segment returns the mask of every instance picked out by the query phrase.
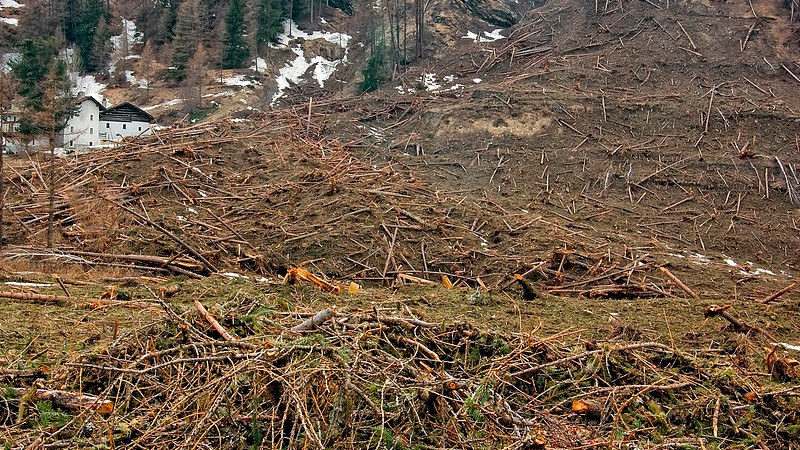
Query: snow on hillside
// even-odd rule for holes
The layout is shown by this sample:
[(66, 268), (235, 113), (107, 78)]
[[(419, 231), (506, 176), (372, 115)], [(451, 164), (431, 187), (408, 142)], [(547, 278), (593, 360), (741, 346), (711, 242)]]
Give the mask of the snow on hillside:
[(111, 42), (113, 50), (111, 60), (109, 64), (109, 73), (116, 73), (116, 66), (119, 61), (123, 59), (133, 59), (141, 56), (131, 54), (131, 49), (134, 45), (144, 43), (144, 38), (143, 33), (138, 31), (136, 25), (133, 21), (122, 18), (123, 34), (111, 37)]
[(468, 39), (472, 40), (476, 42), (493, 42), (499, 40), (506, 39), (501, 33), (502, 29), (496, 29), (492, 32), (484, 31), (482, 36), (474, 32), (468, 31), (466, 35), (461, 37), (464, 39)]
[[(293, 21), (287, 19), (284, 23), (284, 30), (278, 37), (278, 43), (273, 46), (274, 48), (291, 50), (296, 56), (293, 60), (288, 61), (285, 66), (280, 69), (276, 82), (278, 89), (271, 101), (271, 105), (275, 104), (289, 87), (299, 83), (310, 67), (314, 66), (312, 77), (318, 83), (320, 87), (324, 87), (325, 81), (329, 79), (340, 64), (347, 62), (348, 46), (351, 36), (343, 33), (322, 31), (306, 32), (297, 28)], [(300, 43), (307, 41), (311, 41), (320, 39), (337, 45), (344, 49), (343, 58), (336, 60), (329, 60), (321, 56), (316, 56), (308, 60)], [(265, 67), (259, 60), (257, 67)]]
[[(8, 9), (17, 9), (23, 7), (24, 5), (19, 3), (14, 0), (0, 0), (0, 11)], [(9, 18), (0, 16), (0, 22), (12, 26), (18, 26), (20, 21), (16, 18)]]
[(14, 0), (0, 0), (0, 9), (4, 9), (19, 8), (23, 7), (24, 5), (19, 3)]

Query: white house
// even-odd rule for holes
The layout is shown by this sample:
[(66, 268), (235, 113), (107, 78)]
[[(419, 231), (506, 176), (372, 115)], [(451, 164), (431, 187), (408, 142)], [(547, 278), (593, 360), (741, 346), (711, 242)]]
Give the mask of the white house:
[(68, 121), (66, 126), (60, 134), (58, 145), (68, 149), (91, 147), (97, 146), (101, 144), (100, 134), (100, 113), (106, 108), (98, 100), (91, 96), (87, 96), (80, 101), (77, 107), (76, 112)]
[(99, 116), (100, 120), (100, 137), (105, 141), (119, 141), (128, 136), (145, 136), (152, 132), (151, 127), (154, 119), (150, 114), (128, 102), (125, 102), (101, 111)]
[(96, 147), (119, 141), (125, 137), (134, 136), (142, 136), (150, 134), (153, 118), (150, 114), (128, 102), (107, 108), (93, 97), (87, 96), (82, 99), (78, 105), (76, 114), (69, 119), (66, 126), (60, 134), (59, 143), (65, 150)]
[(35, 151), (45, 150), (48, 142), (46, 137), (40, 137), (29, 140), (27, 139), (20, 139), (19, 131), (22, 114), (19, 110), (13, 108), (4, 113), (0, 126), (2, 126), (3, 136), (1, 145), (3, 153), (16, 154), (24, 150)]

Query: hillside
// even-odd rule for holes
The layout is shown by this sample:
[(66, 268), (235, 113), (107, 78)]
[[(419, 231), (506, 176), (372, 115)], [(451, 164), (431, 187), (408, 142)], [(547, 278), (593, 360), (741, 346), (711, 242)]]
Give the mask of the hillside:
[[(47, 249), (49, 161), (42, 155), (7, 157), (4, 232), (0, 372), (0, 441), (12, 448), (479, 448), (797, 448), (800, 323), (800, 176), (800, 32), (796, 3), (636, 0), (629, 2), (431, 0), (425, 3), (423, 44), (417, 48), (413, 14), (401, 20), (399, 3), (346, 7), (340, 2), (322, 2), (295, 22), (287, 21), (263, 60), (249, 68), (220, 70), (209, 61), (201, 74), (178, 84), (160, 78), (171, 58), (149, 48), (146, 26), (126, 20), (109, 76), (93, 75), (113, 102), (133, 99), (170, 127), (112, 148), (64, 156), (55, 164), (54, 247)], [(380, 29), (388, 41), (386, 78), (376, 91), (359, 93)], [(37, 388), (87, 395), (86, 406), (43, 397)], [(391, 67), (392, 54), (404, 63)]]

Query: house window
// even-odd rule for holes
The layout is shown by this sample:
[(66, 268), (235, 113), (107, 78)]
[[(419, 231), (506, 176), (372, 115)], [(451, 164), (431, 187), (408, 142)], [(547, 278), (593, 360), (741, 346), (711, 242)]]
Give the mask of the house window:
[(122, 129), (126, 129), (126, 124), (123, 124), (122, 127)]
[(90, 121), (93, 121), (93, 115), (90, 115)]
[(93, 142), (90, 141), (88, 145), (90, 147), (94, 146), (93, 145)]
[(92, 135), (93, 135), (93, 128), (90, 128), (89, 130), (89, 134)]
[(138, 131), (142, 131), (142, 127), (140, 125), (138, 128)]
[(69, 146), (72, 147), (74, 147), (74, 144), (72, 140), (69, 141)]
[(74, 126), (70, 126), (70, 132), (73, 133), (74, 131)]
[(106, 128), (110, 128), (110, 123), (106, 123)]

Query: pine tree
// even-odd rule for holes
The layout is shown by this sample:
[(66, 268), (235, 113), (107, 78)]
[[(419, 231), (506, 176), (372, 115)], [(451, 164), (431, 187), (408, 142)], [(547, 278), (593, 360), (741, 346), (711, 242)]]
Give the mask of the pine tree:
[(282, 21), (285, 15), (282, 0), (259, 0), (258, 3), (256, 17), (256, 42), (260, 49), (262, 49), (271, 42), (275, 42), (278, 35), (282, 30)]
[(30, 137), (43, 134), (48, 137), (50, 148), (50, 161), (48, 178), (49, 204), (47, 242), (48, 248), (52, 247), (53, 239), (55, 180), (55, 162), (54, 151), (57, 133), (65, 127), (67, 121), (75, 112), (75, 97), (71, 94), (70, 85), (65, 63), (57, 58), (58, 47), (54, 40), (25, 40), (20, 47), (21, 57), (11, 65), (13, 75), (19, 82), (18, 92), (24, 99), (23, 117), (21, 121), (20, 132)]
[(88, 71), (96, 72), (105, 71), (109, 62), (112, 49), (109, 27), (107, 21), (104, 16), (100, 21), (96, 27), (87, 61), (85, 62), (83, 67)]
[(364, 79), (359, 86), (362, 93), (370, 92), (376, 90), (385, 82), (387, 77), (386, 70), (386, 46), (384, 40), (380, 39), (373, 46), (371, 55), (367, 62), (367, 66), (361, 71)]
[(106, 47), (109, 36), (107, 25), (104, 31), (100, 31), (106, 35), (98, 37), (105, 40), (96, 40), (95, 36), (103, 20), (109, 20), (109, 15), (105, 8), (106, 4), (103, 0), (87, 0), (80, 12), (80, 16), (74, 36), (71, 37), (71, 34), (65, 26), (65, 33), (66, 37), (69, 42), (74, 42), (77, 46), (86, 71), (93, 72), (102, 69), (102, 66), (93, 64), (93, 62), (101, 62), (105, 58), (99, 58), (93, 57), (95, 43), (100, 45), (99, 53), (103, 52), (102, 47)]
[(37, 109), (41, 108), (43, 94), (42, 83), (47, 76), (56, 57), (58, 50), (54, 40), (38, 39), (26, 39), (19, 46), (20, 57), (15, 61), (9, 64), (13, 74), (19, 83), (17, 92), (23, 97), (25, 108)]
[(180, 81), (184, 79), (186, 75), (186, 66), (193, 56), (199, 42), (199, 4), (198, 0), (185, 0), (178, 8), (176, 23), (174, 28), (175, 32), (172, 60), (171, 63), (171, 78), (176, 81)]
[(242, 68), (248, 61), (250, 53), (245, 37), (247, 33), (247, 27), (245, 21), (242, 0), (232, 0), (226, 18), (226, 31), (223, 46), (222, 64), (223, 68)]

